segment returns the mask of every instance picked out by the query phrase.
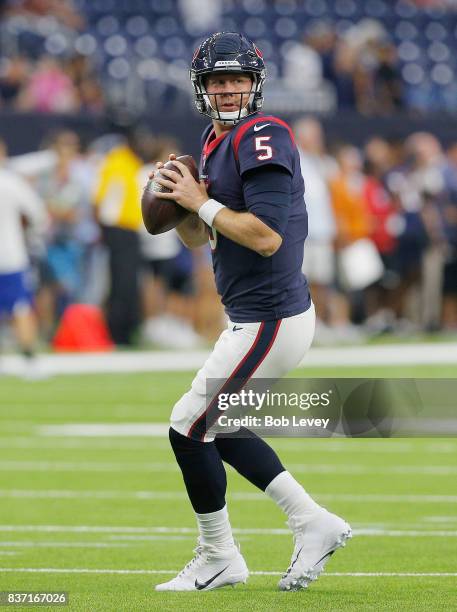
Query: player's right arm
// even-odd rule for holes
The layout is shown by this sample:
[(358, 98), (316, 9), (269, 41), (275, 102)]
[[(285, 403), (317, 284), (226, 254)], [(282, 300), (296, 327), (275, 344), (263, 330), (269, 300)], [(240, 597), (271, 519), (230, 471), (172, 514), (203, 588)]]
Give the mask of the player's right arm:
[(196, 248), (205, 245), (208, 241), (208, 232), (205, 224), (196, 213), (190, 213), (176, 228), (176, 230), (180, 239), (187, 248)]

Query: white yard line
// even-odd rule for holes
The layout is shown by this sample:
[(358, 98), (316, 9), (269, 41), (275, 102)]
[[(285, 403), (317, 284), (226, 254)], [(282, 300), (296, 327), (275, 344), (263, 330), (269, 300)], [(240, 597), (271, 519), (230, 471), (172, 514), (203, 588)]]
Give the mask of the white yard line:
[[(110, 538), (114, 541), (104, 542), (82, 542), (78, 541), (70, 542), (64, 542), (56, 540), (50, 541), (26, 541), (22, 540), (18, 541), (0, 541), (0, 548), (34, 548), (38, 547), (47, 548), (118, 548), (131, 547), (135, 545), (134, 541), (129, 542), (128, 540), (118, 539)], [(159, 535), (150, 536), (147, 541), (164, 540), (183, 540), (194, 539), (193, 536), (163, 534)]]
[[(39, 426), (35, 428), (37, 436), (0, 436), (0, 448), (88, 448), (95, 444), (97, 449), (111, 448), (132, 449), (143, 448), (148, 449), (152, 448), (150, 440), (133, 440), (138, 437), (155, 438), (153, 447), (157, 448), (160, 443), (161, 447), (169, 448), (168, 433), (168, 424), (160, 423), (122, 423), (112, 424), (100, 423), (81, 424), (51, 425)], [(320, 449), (328, 453), (378, 453), (382, 454), (410, 453), (417, 451), (417, 445), (409, 442), (379, 439), (374, 442), (366, 439), (358, 439), (356, 445), (340, 439), (331, 438), (321, 439), (269, 439), (275, 448), (294, 453), (302, 453), (310, 450), (310, 443), (313, 450)], [(457, 443), (442, 440), (425, 444), (422, 440), (421, 448), (425, 452), (448, 454), (457, 453)], [(125, 440), (121, 438), (133, 438)]]
[(338, 474), (380, 474), (384, 475), (401, 474), (411, 474), (444, 476), (457, 474), (457, 465), (434, 465), (402, 466), (373, 467), (365, 465), (355, 464), (295, 464), (289, 463), (288, 467), (291, 471), (309, 473)]
[[(161, 534), (165, 535), (172, 534), (196, 534), (196, 529), (187, 527), (181, 527), (177, 528), (161, 526), (157, 527), (116, 527), (94, 526), (82, 526), (30, 525), (0, 525), (0, 532), (17, 533), (21, 532), (46, 533), (83, 533), (124, 534)], [(391, 537), (457, 537), (457, 530), (435, 530), (419, 529), (411, 530), (403, 529), (361, 528), (354, 530), (354, 535), (376, 537), (382, 536)], [(282, 528), (234, 528), (233, 532), (240, 535), (287, 536), (291, 535), (290, 529)]]
[[(168, 439), (164, 437), (156, 438), (152, 441), (148, 439), (142, 440), (133, 436), (129, 436), (124, 439), (115, 436), (103, 437), (87, 436), (89, 437), (52, 437), (22, 436), (12, 437), (0, 436), (0, 449), (65, 449), (102, 450), (110, 451), (117, 450), (125, 451), (140, 450), (144, 451), (153, 449), (156, 450), (171, 449)], [(303, 452), (302, 448), (299, 452)]]
[[(114, 425), (101, 423), (96, 425), (98, 434), (93, 428), (95, 424), (77, 424), (77, 434), (72, 425), (58, 426), (40, 426), (36, 428), (37, 435), (25, 436), (0, 436), (0, 448), (57, 449), (131, 450), (166, 449), (170, 448), (168, 438), (168, 425), (160, 423), (151, 423), (140, 425), (131, 423)], [(379, 439), (375, 442), (359, 439), (356, 444), (339, 439), (328, 438), (324, 439), (305, 439), (269, 440), (275, 449), (290, 453), (305, 453), (318, 450), (326, 453), (373, 454), (397, 454), (416, 453), (418, 446), (413, 443)], [(420, 450), (425, 453), (444, 454), (457, 454), (457, 443), (442, 440), (428, 443), (420, 442)], [(138, 434), (144, 434), (144, 428), (154, 427), (151, 434), (141, 435), (146, 439), (140, 440)], [(124, 435), (126, 424), (132, 429), (130, 435)], [(147, 438), (154, 438), (153, 442)]]
[[(171, 574), (176, 574), (180, 570), (170, 570), (120, 569), (69, 568), (10, 568), (0, 567), (0, 572), (21, 573), (47, 573), (102, 574), (138, 574), (142, 575)], [(322, 575), (324, 577), (365, 577), (369, 578), (374, 577), (457, 577), (457, 572), (359, 572), (329, 572)], [(251, 571), (249, 575), (260, 576), (274, 576), (281, 575), (283, 571)]]
[[(377, 528), (353, 528), (352, 531), (355, 536), (380, 537), (457, 537), (457, 530), (437, 530), (423, 529), (421, 525), (416, 529), (390, 529), (375, 527)], [(275, 536), (283, 536), (291, 537), (291, 532), (287, 529), (265, 529), (233, 528), (233, 533), (240, 535)], [(108, 537), (111, 539), (118, 540), (148, 541), (156, 538), (154, 536), (120, 535)], [(197, 536), (197, 531), (186, 531), (186, 533), (193, 533)]]
[(137, 463), (91, 462), (71, 462), (49, 461), (6, 461), (0, 461), (0, 470), (13, 471), (47, 472), (51, 471), (64, 472), (147, 472), (177, 472), (179, 469), (177, 464), (169, 462)]
[[(151, 490), (143, 491), (88, 490), (65, 490), (59, 489), (55, 490), (29, 489), (0, 489), (0, 498), (7, 498), (56, 499), (114, 499), (157, 500), (183, 500), (187, 499), (186, 491), (155, 491)], [(327, 502), (331, 501), (344, 502), (389, 503), (444, 503), (457, 504), (457, 495), (413, 494), (338, 494), (314, 493), (313, 497), (320, 501)], [(227, 494), (231, 502), (260, 501), (270, 502), (269, 498), (261, 492), (234, 492)]]
[[(74, 461), (70, 462), (60, 461), (0, 460), (0, 470), (11, 471), (50, 472), (64, 472), (68, 471), (75, 472), (178, 472), (179, 468), (175, 462), (132, 462)], [(395, 474), (400, 474), (444, 476), (457, 475), (457, 465), (434, 465), (374, 467), (358, 464), (309, 464), (303, 463), (297, 464), (289, 463), (288, 468), (293, 472), (310, 474), (379, 475), (391, 476)]]
[(78, 424), (50, 425), (40, 426), (36, 428), (37, 434), (43, 436), (65, 436), (98, 437), (151, 437), (168, 438), (169, 423), (126, 423), (110, 424), (102, 423), (100, 424)]
[[(168, 435), (146, 435), (144, 441), (134, 434), (128, 436), (104, 433), (95, 436), (91, 432), (72, 435), (72, 429), (66, 429), (60, 433), (38, 431), (36, 436), (0, 436), (0, 448), (19, 449), (51, 449), (120, 450), (130, 450), (171, 449), (168, 439)], [(416, 452), (417, 448), (410, 444), (405, 445), (397, 442), (390, 445), (379, 444), (378, 446), (364, 445), (353, 446), (332, 439), (316, 440), (311, 441), (312, 449), (309, 445), (309, 440), (302, 439), (298, 445), (296, 440), (288, 440), (284, 443), (277, 440), (269, 439), (270, 443), (278, 450), (290, 453), (304, 453), (318, 450), (327, 453), (345, 453), (358, 454), (363, 453), (400, 454)], [(420, 448), (427, 452), (443, 453), (448, 454), (457, 452), (457, 444), (451, 447), (445, 446), (443, 448), (422, 446)], [(49, 427), (37, 428), (45, 430)], [(155, 440), (149, 440), (150, 436)], [(103, 428), (103, 424), (98, 426)]]
[(112, 542), (64, 542), (54, 541), (50, 542), (38, 541), (0, 541), (0, 548), (35, 548), (35, 547), (52, 548), (109, 548), (128, 547), (133, 545), (126, 542), (118, 542), (120, 543)]
[(457, 515), (449, 516), (444, 516), (440, 515), (442, 516), (427, 516), (423, 518), (423, 521), (427, 523), (436, 523), (440, 524), (445, 523), (456, 523), (457, 521)]
[[(209, 354), (207, 350), (202, 351), (177, 352), (169, 351), (142, 351), (126, 353), (117, 353), (95, 354), (91, 353), (48, 355), (40, 355), (40, 366), (44, 374), (64, 374), (167, 371), (194, 371), (202, 366)], [(350, 347), (346, 346), (331, 348), (312, 348), (302, 361), (301, 367), (366, 366), (379, 365), (396, 366), (394, 365), (447, 364), (457, 365), (457, 343), (420, 343), (418, 344), (400, 344)], [(3, 374), (22, 375), (24, 371), (24, 360), (18, 356), (2, 356), (1, 365)]]

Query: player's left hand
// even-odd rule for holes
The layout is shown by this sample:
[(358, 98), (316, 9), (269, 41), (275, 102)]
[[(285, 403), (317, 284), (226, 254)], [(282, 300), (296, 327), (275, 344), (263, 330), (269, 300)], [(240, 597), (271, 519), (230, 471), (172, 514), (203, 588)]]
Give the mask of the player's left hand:
[(197, 213), (202, 204), (209, 199), (204, 182), (196, 182), (187, 167), (178, 160), (173, 159), (173, 164), (177, 166), (183, 175), (181, 176), (177, 172), (160, 167), (160, 174), (168, 178), (164, 178), (156, 174), (153, 179), (158, 183), (171, 190), (171, 193), (160, 193), (160, 198), (174, 200), (181, 206), (189, 211)]

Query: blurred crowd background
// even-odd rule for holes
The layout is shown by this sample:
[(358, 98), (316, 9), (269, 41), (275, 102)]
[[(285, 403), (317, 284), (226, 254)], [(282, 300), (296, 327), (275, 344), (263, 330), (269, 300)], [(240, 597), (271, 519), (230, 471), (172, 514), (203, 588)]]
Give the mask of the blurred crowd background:
[(365, 115), (388, 115), (400, 109), (418, 113), (455, 109), (457, 86), (454, 78), (457, 17), (454, 0), (289, 0), (0, 0), (0, 103), (3, 107), (44, 112), (79, 112), (101, 113), (109, 106), (123, 106), (131, 116), (151, 108), (187, 108), (190, 90), (187, 83), (189, 58), (203, 36), (216, 30), (241, 31), (254, 40), (263, 53), (268, 66), (267, 94), (270, 108), (285, 111), (355, 109)]
[[(457, 7), (454, 1), (351, 0), (0, 0), (0, 127), (5, 126), (0, 148), (0, 193), (28, 201), (21, 218), (30, 263), (29, 288), (34, 297), (34, 322), (16, 324), (18, 338), (50, 343), (69, 305), (93, 304), (104, 310), (113, 341), (118, 345), (145, 344), (174, 348), (194, 348), (214, 339), (224, 324), (224, 316), (215, 292), (208, 249), (186, 251), (173, 231), (158, 237), (149, 236), (142, 227), (140, 205), (142, 189), (154, 162), (167, 159), (168, 153), (197, 153), (198, 138), (189, 150), (189, 134), (180, 129), (179, 120), (193, 125), (196, 134), (203, 124), (192, 109), (192, 95), (187, 73), (192, 51), (207, 33), (221, 29), (241, 31), (254, 40), (265, 56), (268, 71), (265, 108), (292, 122), (300, 151), (309, 219), (309, 234), (303, 260), (319, 318), (316, 339), (318, 343), (357, 342), (387, 333), (403, 336), (426, 332), (457, 333), (457, 191), (456, 82)], [(9, 202), (1, 195), (0, 226)], [(403, 133), (387, 129), (400, 119)], [(74, 127), (74, 117), (79, 117), (85, 129)], [(438, 113), (442, 130), (432, 129)], [(344, 137), (333, 126), (345, 123)], [(369, 129), (357, 130), (364, 121), (369, 121)]]

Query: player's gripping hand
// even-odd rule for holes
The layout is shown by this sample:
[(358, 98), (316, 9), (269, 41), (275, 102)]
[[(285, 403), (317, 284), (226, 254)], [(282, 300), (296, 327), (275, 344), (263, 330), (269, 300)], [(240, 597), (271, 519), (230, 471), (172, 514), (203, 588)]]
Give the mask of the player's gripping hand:
[[(164, 165), (164, 163), (159, 161), (155, 165), (155, 169), (149, 173), (148, 177), (151, 179), (157, 174), (157, 171), (161, 169)], [(177, 159), (175, 154), (169, 154), (169, 161), (173, 161)]]
[(197, 183), (186, 166), (178, 160), (174, 154), (170, 154), (169, 159), (181, 171), (182, 175), (174, 171), (163, 168), (163, 164), (159, 161), (156, 165), (156, 169), (160, 171), (160, 175), (155, 171), (153, 175), (156, 182), (171, 190), (169, 193), (165, 192), (161, 192), (160, 196), (161, 198), (173, 200), (186, 209), (192, 212), (197, 213), (199, 209), (209, 198), (203, 181)]

